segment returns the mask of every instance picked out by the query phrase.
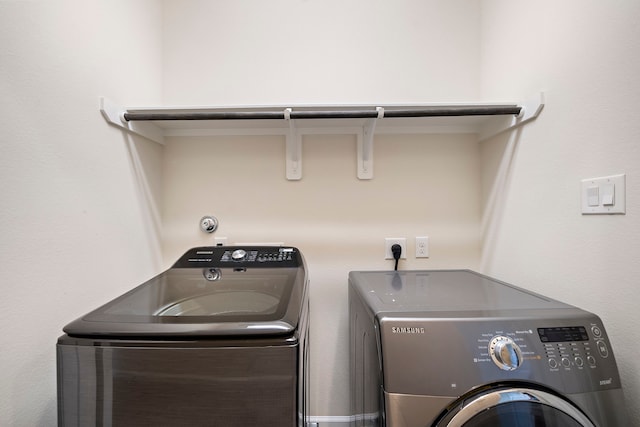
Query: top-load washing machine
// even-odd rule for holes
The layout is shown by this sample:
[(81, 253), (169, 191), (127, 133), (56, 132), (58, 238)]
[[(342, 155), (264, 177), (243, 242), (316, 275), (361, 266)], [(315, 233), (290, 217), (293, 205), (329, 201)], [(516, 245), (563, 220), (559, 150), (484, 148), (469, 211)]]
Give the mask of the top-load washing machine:
[(169, 269), (127, 293), (67, 325), (57, 344), (58, 398), (58, 425), (63, 426), (295, 426), (303, 426), (308, 402), (308, 279), (304, 260), (301, 253), (294, 247), (201, 247), (189, 250)]
[(441, 271), (351, 272), (349, 278), (351, 401), (354, 426), (432, 427), (455, 426), (475, 427), (490, 426), (528, 427), (555, 426), (612, 427), (628, 425), (620, 379), (610, 342), (600, 317), (580, 309), (467, 270)]

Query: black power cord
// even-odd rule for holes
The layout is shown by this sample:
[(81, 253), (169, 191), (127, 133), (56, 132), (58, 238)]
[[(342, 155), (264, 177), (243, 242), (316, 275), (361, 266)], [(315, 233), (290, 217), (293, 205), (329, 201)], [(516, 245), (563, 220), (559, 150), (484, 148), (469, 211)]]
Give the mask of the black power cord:
[(393, 244), (391, 247), (391, 251), (394, 259), (395, 259), (395, 266), (394, 270), (396, 270), (397, 272), (398, 266), (398, 262), (401, 256), (402, 250), (402, 249), (401, 245), (397, 244)]

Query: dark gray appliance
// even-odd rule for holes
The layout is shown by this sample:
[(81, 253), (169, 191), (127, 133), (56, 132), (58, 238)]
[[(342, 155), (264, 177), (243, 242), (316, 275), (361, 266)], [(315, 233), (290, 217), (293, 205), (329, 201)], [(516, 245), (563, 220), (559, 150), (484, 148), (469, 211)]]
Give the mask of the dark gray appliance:
[(275, 427), (304, 425), (308, 403), (308, 279), (303, 255), (294, 247), (200, 247), (189, 250), (169, 269), (127, 293), (67, 325), (57, 343), (58, 417), (60, 426), (266, 426)]
[(351, 404), (355, 426), (431, 427), (456, 426), (474, 427), (493, 426), (531, 427), (555, 426), (611, 427), (628, 425), (620, 379), (610, 341), (600, 318), (591, 313), (468, 270), (445, 271), (350, 272), (349, 279), (350, 341), (351, 361)]

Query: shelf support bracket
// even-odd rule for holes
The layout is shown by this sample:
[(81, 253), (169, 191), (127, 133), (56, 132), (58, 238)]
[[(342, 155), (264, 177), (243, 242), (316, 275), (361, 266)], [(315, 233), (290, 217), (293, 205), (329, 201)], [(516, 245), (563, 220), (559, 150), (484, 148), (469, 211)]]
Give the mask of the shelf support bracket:
[(376, 107), (377, 117), (369, 119), (362, 128), (362, 132), (357, 133), (357, 165), (358, 169), (357, 174), (358, 178), (362, 180), (373, 179), (373, 139), (377, 120), (384, 118), (384, 107)]
[(302, 177), (302, 136), (296, 128), (295, 123), (291, 116), (292, 109), (287, 107), (284, 111), (284, 117), (287, 121), (289, 126), (285, 137), (286, 139), (286, 176), (288, 180), (300, 180)]
[(120, 128), (130, 133), (138, 135), (146, 138), (161, 144), (164, 144), (164, 133), (159, 127), (153, 124), (149, 123), (130, 121), (125, 120), (124, 117), (126, 110), (108, 99), (103, 97), (104, 98), (100, 98), (100, 111), (107, 122), (112, 125)]
[(544, 92), (540, 92), (519, 105), (523, 108), (518, 116), (505, 116), (501, 121), (493, 122), (490, 125), (486, 126), (479, 130), (478, 136), (479, 141), (483, 141), (493, 137), (506, 131), (515, 129), (537, 118), (541, 112), (545, 104)]

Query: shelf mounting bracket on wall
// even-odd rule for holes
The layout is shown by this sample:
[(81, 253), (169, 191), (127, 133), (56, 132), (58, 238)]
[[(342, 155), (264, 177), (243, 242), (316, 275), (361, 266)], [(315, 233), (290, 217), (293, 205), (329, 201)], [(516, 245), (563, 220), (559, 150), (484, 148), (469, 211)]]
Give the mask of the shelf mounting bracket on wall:
[(136, 121), (128, 121), (123, 117), (127, 110), (106, 98), (100, 98), (100, 110), (103, 116), (108, 123), (132, 133), (149, 139), (164, 145), (164, 133), (162, 129), (151, 123)]
[(479, 141), (483, 141), (493, 137), (506, 131), (515, 129), (537, 118), (541, 112), (545, 104), (544, 92), (539, 92), (539, 93), (531, 97), (524, 102), (520, 104), (521, 108), (520, 114), (511, 116), (504, 116), (501, 120), (492, 122), (478, 130), (478, 137)]
[(362, 132), (357, 133), (357, 175), (360, 180), (373, 179), (373, 140), (377, 121), (384, 117), (384, 107), (376, 107), (377, 117), (369, 119), (362, 128)]
[(302, 177), (302, 135), (297, 131), (294, 120), (291, 117), (292, 108), (286, 108), (284, 111), (284, 117), (288, 124), (288, 130), (285, 137), (286, 139), (286, 176), (288, 180), (300, 180)]

